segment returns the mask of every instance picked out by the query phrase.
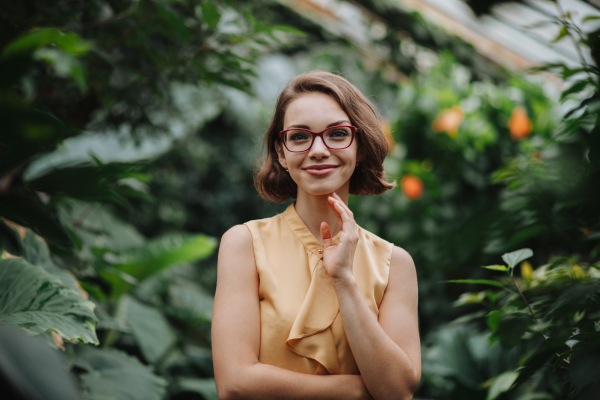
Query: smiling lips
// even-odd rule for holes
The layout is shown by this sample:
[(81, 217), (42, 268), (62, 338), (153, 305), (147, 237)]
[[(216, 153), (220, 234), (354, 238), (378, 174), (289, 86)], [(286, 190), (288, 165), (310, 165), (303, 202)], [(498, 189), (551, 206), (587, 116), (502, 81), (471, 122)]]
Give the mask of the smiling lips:
[(333, 171), (333, 170), (339, 166), (335, 165), (329, 164), (324, 164), (322, 165), (313, 165), (306, 168), (304, 170), (310, 174), (316, 176), (321, 176), (326, 175)]

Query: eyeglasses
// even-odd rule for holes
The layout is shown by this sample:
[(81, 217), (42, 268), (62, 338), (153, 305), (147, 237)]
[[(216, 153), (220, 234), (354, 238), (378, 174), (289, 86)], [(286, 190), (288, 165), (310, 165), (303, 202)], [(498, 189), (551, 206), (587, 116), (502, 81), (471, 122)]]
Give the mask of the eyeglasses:
[(348, 147), (352, 144), (356, 132), (359, 128), (352, 126), (332, 126), (318, 133), (305, 129), (298, 128), (280, 131), (280, 136), (283, 143), (287, 150), (291, 152), (305, 152), (311, 148), (316, 137), (320, 137), (327, 148), (334, 150), (340, 150)]

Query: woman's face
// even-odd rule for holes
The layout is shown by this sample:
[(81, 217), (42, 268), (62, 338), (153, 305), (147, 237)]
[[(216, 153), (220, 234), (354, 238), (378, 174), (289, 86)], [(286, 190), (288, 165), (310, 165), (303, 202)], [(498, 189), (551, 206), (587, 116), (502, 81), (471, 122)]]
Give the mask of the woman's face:
[[(277, 146), (279, 161), (284, 168), (288, 168), (290, 175), (298, 187), (298, 192), (303, 191), (312, 195), (326, 195), (333, 191), (348, 192), (351, 176), (355, 169), (357, 158), (357, 143), (356, 135), (350, 146), (340, 150), (332, 150), (327, 148), (320, 137), (315, 137), (312, 147), (307, 151), (300, 153), (289, 152), (284, 146)], [(308, 129), (314, 132), (320, 132), (333, 125), (352, 125), (348, 116), (334, 99), (328, 95), (320, 92), (310, 92), (301, 95), (289, 104), (284, 117), (284, 130), (295, 128), (301, 128)], [(321, 171), (319, 175), (306, 168), (316, 166), (327, 165), (333, 167)]]

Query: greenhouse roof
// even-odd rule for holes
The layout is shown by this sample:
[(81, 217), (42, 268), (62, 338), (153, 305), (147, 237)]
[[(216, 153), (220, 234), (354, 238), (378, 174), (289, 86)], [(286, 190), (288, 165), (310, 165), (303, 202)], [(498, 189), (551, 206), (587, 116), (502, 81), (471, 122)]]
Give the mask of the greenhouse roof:
[[(388, 6), (393, 5), (406, 12), (417, 11), (426, 19), (441, 27), (449, 33), (457, 36), (472, 44), (478, 52), (493, 61), (509, 68), (519, 70), (548, 63), (562, 63), (573, 66), (580, 65), (579, 56), (571, 40), (565, 38), (553, 43), (562, 28), (557, 24), (550, 23), (559, 15), (556, 3), (545, 0), (529, 0), (499, 4), (492, 8), (491, 14), (477, 17), (463, 0), (380, 0)], [(363, 48), (369, 49), (371, 41), (377, 38), (379, 29), (372, 16), (368, 15), (362, 7), (352, 2), (337, 0), (279, 0), (284, 4), (321, 25), (330, 32), (344, 37)], [(584, 20), (589, 16), (600, 16), (600, 0), (593, 0), (588, 3), (580, 0), (560, 0), (559, 4), (565, 12), (569, 12), (574, 22), (586, 32), (600, 28), (600, 20)], [(583, 56), (589, 61), (589, 54), (583, 49)]]

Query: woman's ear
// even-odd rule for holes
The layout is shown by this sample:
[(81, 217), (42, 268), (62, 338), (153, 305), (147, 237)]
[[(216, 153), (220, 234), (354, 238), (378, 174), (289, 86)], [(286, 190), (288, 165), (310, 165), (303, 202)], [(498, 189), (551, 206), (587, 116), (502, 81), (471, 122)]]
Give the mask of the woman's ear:
[(277, 154), (279, 163), (281, 164), (284, 169), (287, 169), (287, 162), (285, 158), (285, 153), (284, 153), (282, 144), (278, 141), (275, 142), (275, 147)]

